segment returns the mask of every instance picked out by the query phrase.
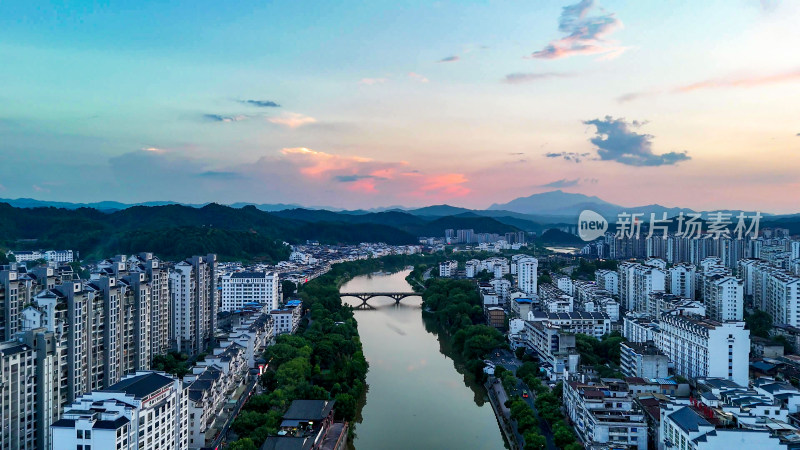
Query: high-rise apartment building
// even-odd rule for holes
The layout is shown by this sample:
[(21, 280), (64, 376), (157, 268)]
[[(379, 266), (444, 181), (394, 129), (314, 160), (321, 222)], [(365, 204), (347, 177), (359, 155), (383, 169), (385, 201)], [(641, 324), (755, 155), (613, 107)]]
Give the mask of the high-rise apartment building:
[(744, 311), (743, 292), (743, 281), (735, 277), (726, 275), (712, 275), (705, 278), (704, 285), (704, 302), (706, 306), (706, 313), (709, 318), (718, 321), (742, 321)]
[(632, 262), (621, 262), (618, 268), (620, 303), (629, 311), (638, 311), (645, 312), (649, 309), (647, 303), (651, 293), (658, 291), (664, 291), (666, 280), (665, 271), (657, 267), (648, 266)]
[(694, 315), (662, 314), (659, 324), (660, 330), (655, 340), (656, 346), (673, 361), (676, 373), (687, 378), (714, 377), (732, 380), (741, 385), (748, 385), (748, 376), (750, 341), (750, 331), (746, 329), (744, 322), (720, 322)]
[(175, 348), (179, 351), (194, 355), (204, 351), (210, 342), (216, 327), (217, 299), (216, 281), (217, 271), (216, 255), (211, 254), (206, 256), (196, 256), (176, 264), (170, 274), (170, 294), (172, 299), (173, 337)]
[(538, 285), (538, 261), (535, 257), (530, 256), (517, 260), (517, 283), (520, 290), (529, 295), (536, 294)]
[(188, 450), (188, 392), (181, 381), (160, 372), (137, 372), (106, 388), (83, 395), (64, 411), (63, 418), (52, 424), (53, 450), (80, 448), (86, 450), (96, 449), (135, 450), (153, 450), (157, 449)]
[(35, 381), (35, 359), (34, 350), (26, 344), (15, 341), (0, 342), (0, 445), (3, 449), (26, 450), (34, 450), (36, 446), (35, 426), (36, 422)]
[(666, 290), (670, 293), (685, 298), (694, 299), (696, 295), (695, 290), (695, 276), (696, 270), (693, 265), (685, 263), (678, 263), (669, 268), (666, 273)]

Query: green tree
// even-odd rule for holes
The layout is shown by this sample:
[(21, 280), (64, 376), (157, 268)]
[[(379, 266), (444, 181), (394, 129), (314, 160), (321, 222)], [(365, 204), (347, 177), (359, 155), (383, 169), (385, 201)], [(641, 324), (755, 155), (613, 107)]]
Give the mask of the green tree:
[(549, 273), (543, 273), (537, 276), (537, 282), (539, 285), (546, 284), (550, 284), (552, 283), (552, 279)]
[(345, 393), (336, 395), (335, 399), (336, 401), (335, 407), (336, 417), (348, 421), (354, 420), (357, 412), (357, 400), (352, 395)]
[(544, 450), (546, 447), (546, 438), (534, 430), (530, 430), (523, 435), (524, 441), (525, 441), (524, 450)]
[(494, 277), (493, 274), (488, 271), (488, 270), (484, 269), (479, 272), (476, 276), (477, 281), (482, 282), (487, 282), (491, 281)]
[(6, 254), (6, 250), (0, 250), (0, 265), (5, 265), (11, 262), (16, 262), (16, 257), (12, 254)]
[(563, 448), (572, 443), (575, 442), (575, 437), (573, 433), (566, 425), (562, 424), (557, 424), (553, 429), (554, 442), (558, 447)]
[(538, 422), (531, 412), (521, 417), (517, 422), (518, 429), (521, 433), (525, 433), (525, 432), (534, 428), (538, 426)]
[(498, 366), (495, 366), (494, 377), (502, 379), (503, 375), (507, 372), (507, 370), (504, 366), (500, 365), (496, 365)]
[(537, 363), (531, 362), (525, 362), (517, 370), (516, 374), (519, 378), (524, 379), (530, 376), (537, 376), (539, 373), (539, 367)]
[(281, 286), (283, 294), (283, 300), (290, 298), (294, 295), (297, 290), (297, 287), (295, 283), (289, 280), (281, 280)]
[(751, 332), (751, 335), (765, 338), (769, 338), (769, 333), (772, 328), (773, 320), (772, 316), (765, 311), (757, 310), (755, 312), (746, 316), (745, 320), (747, 327)]
[(252, 439), (248, 438), (243, 438), (231, 443), (228, 449), (231, 450), (258, 450), (255, 444)]

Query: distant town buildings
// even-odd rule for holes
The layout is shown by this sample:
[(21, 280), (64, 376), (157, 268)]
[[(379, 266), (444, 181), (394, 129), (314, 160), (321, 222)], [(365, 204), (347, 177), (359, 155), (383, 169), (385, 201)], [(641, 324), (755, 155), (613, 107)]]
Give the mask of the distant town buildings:
[(7, 253), (7, 256), (14, 256), (14, 260), (17, 262), (27, 262), (41, 260), (54, 263), (70, 263), (74, 261), (75, 255), (72, 250), (44, 250), (24, 251), (21, 250), (17, 251), (11, 251)]

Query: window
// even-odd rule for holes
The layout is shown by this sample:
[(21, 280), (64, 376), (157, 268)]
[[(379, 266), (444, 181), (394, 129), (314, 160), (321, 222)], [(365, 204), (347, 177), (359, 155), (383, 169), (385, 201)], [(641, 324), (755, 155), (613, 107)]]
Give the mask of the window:
[[(83, 439), (83, 430), (77, 429), (79, 430), (76, 430), (77, 439)], [(78, 449), (81, 450), (83, 449)]]

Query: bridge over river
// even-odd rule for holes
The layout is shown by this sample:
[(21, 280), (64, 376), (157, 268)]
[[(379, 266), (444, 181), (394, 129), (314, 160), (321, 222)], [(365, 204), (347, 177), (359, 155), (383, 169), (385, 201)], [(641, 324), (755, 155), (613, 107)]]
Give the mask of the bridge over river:
[(385, 297), (392, 298), (398, 305), (404, 298), (420, 296), (420, 294), (415, 292), (340, 292), (340, 298), (350, 297), (357, 298), (363, 302), (356, 308), (361, 309), (375, 309), (368, 302), (369, 299), (376, 297)]

